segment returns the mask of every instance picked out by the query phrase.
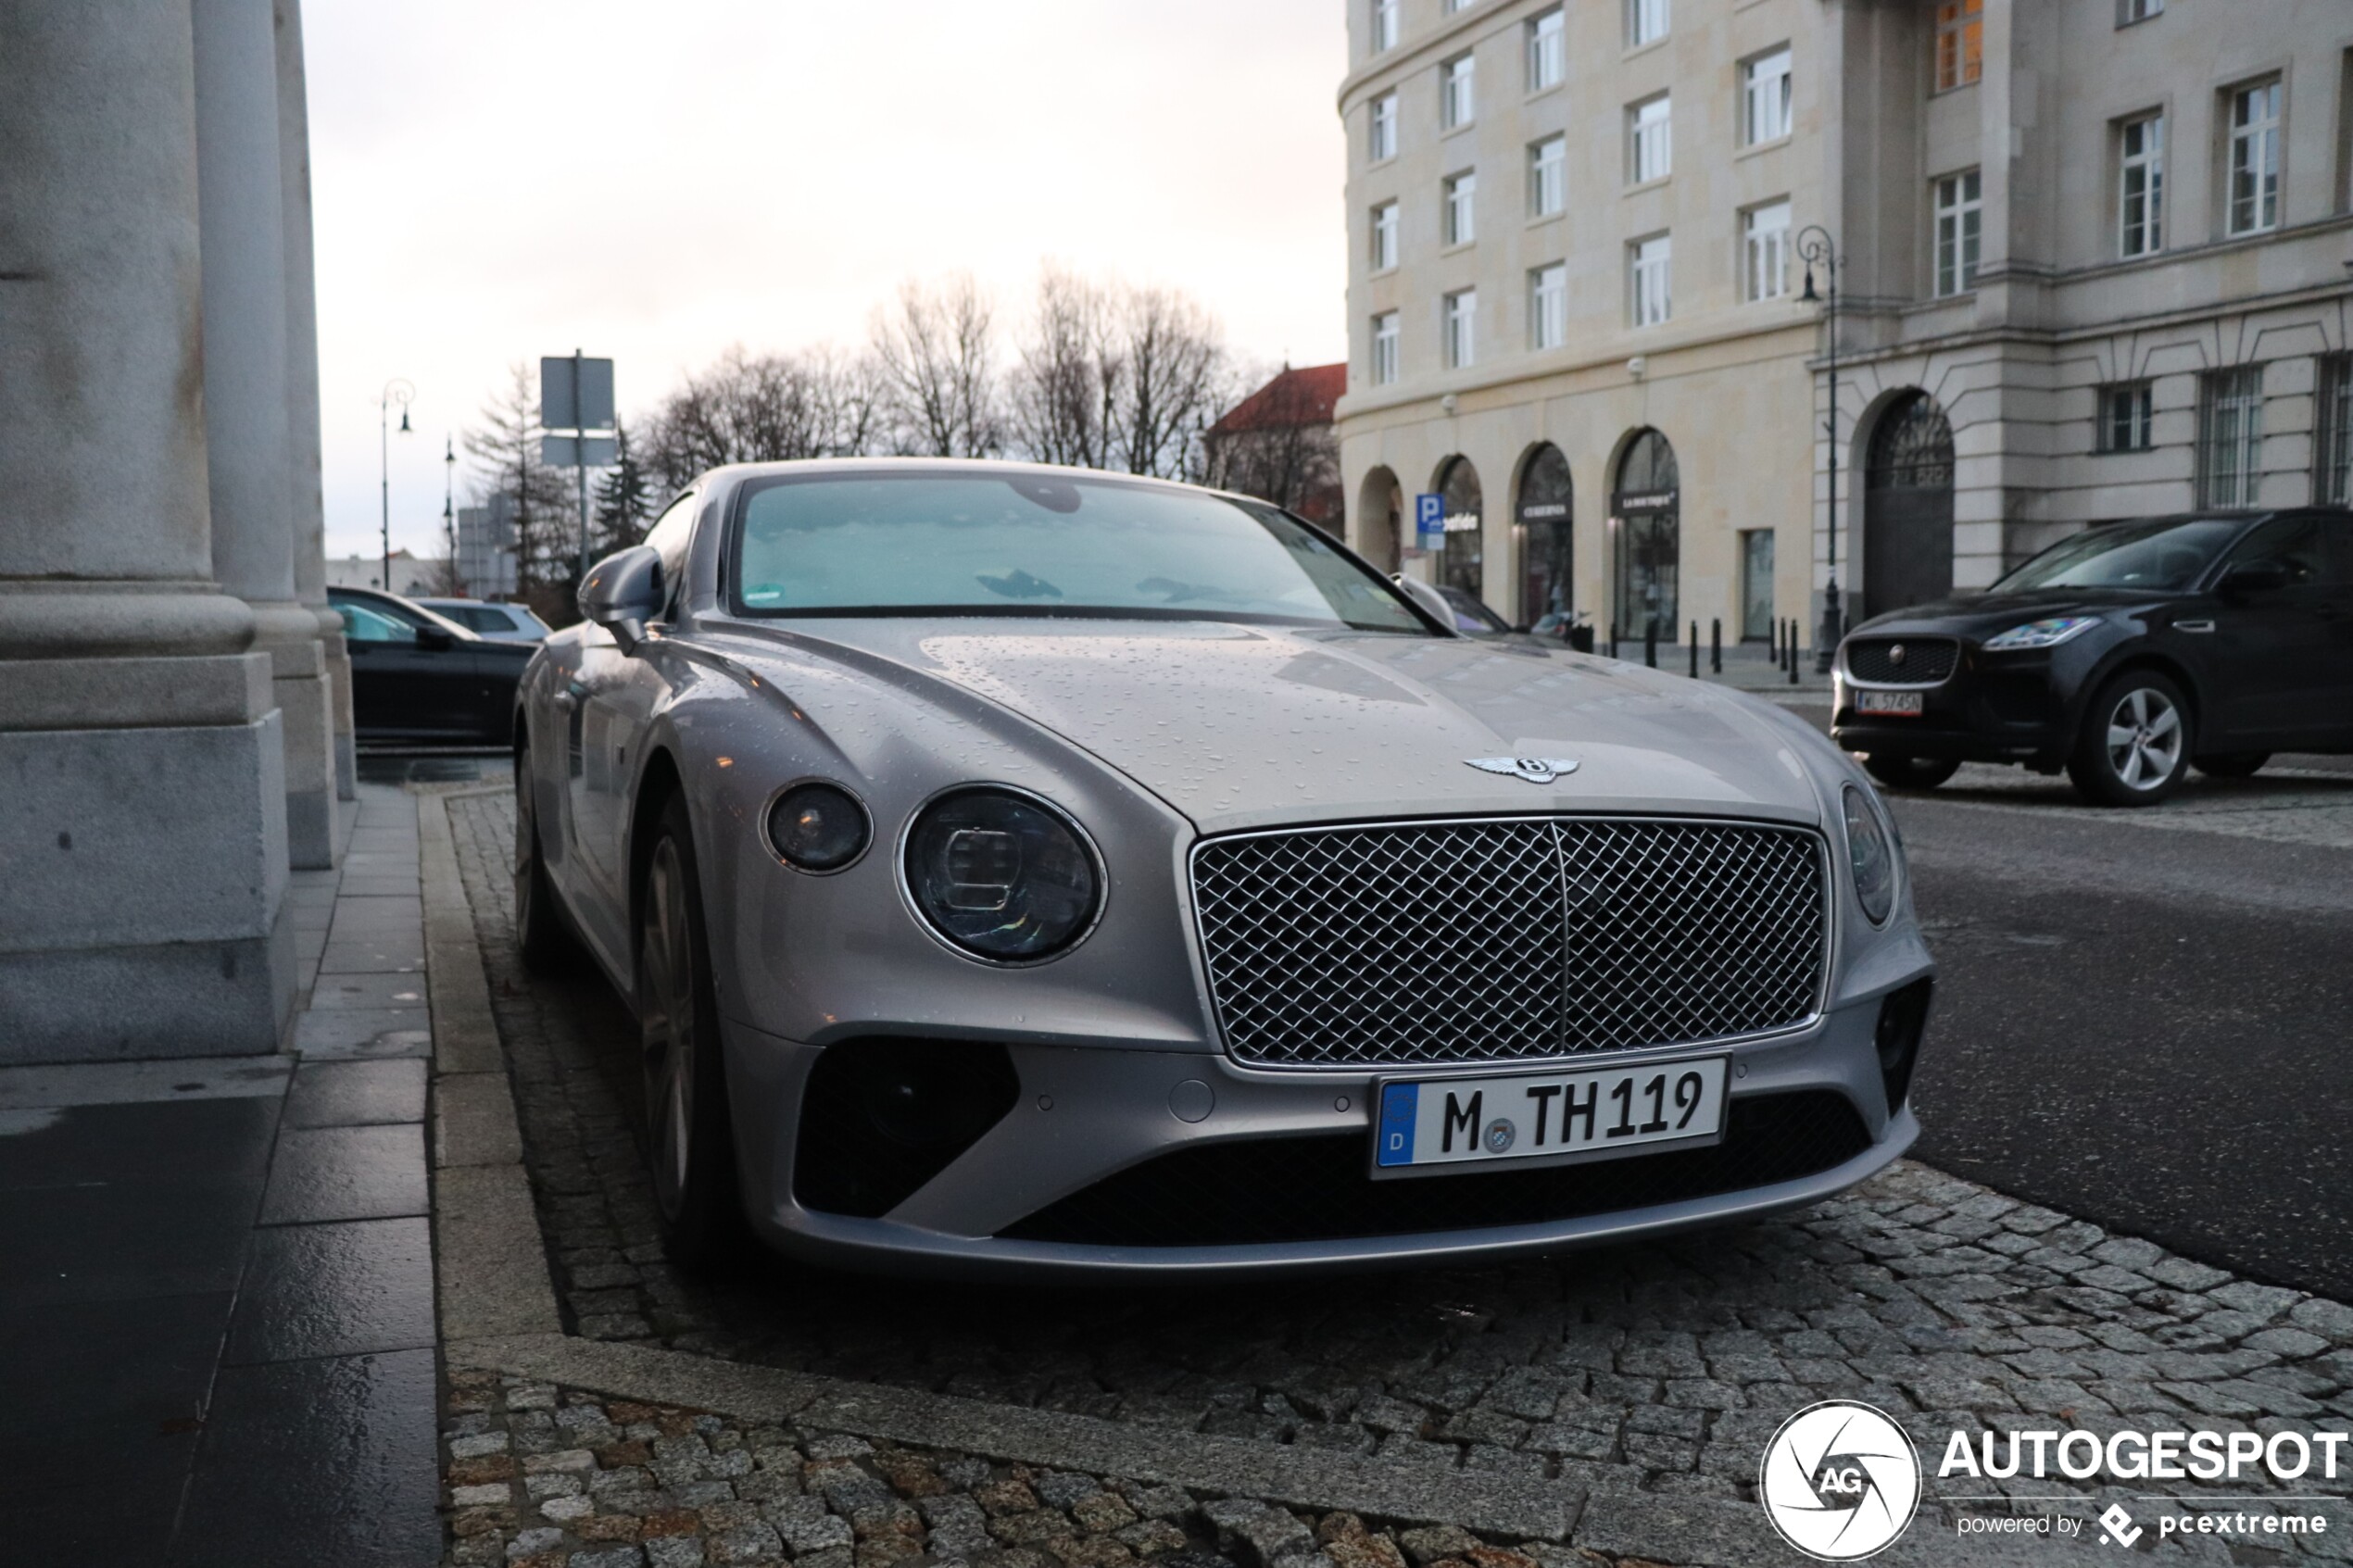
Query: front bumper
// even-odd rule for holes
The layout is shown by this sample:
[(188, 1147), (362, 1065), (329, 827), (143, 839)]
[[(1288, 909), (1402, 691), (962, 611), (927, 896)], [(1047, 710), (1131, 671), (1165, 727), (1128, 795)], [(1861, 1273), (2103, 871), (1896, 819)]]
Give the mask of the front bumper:
[[(1239, 1068), (1222, 1054), (1105, 1047), (1008, 1047), (1021, 1085), (1009, 1111), (936, 1175), (879, 1217), (861, 1218), (803, 1207), (794, 1189), (802, 1092), (821, 1049), (731, 1022), (726, 1042), (745, 1206), (758, 1233), (780, 1250), (812, 1261), (877, 1271), (939, 1275), (1205, 1276), (1225, 1273), (1339, 1270), (1539, 1253), (1743, 1220), (1818, 1202), (1898, 1158), (1919, 1134), (1907, 1104), (1891, 1111), (1876, 1035), (1886, 994), (1929, 974), (1924, 963), (1906, 973), (1878, 976), (1871, 995), (1849, 998), (1806, 1028), (1729, 1047), (1680, 1048), (1577, 1059), (1576, 1067), (1722, 1053), (1732, 1059), (1731, 1108), (1793, 1096), (1835, 1097), (1852, 1109), (1859, 1135), (1833, 1162), (1803, 1173), (1655, 1202), (1530, 1220), (1525, 1202), (1499, 1223), (1470, 1215), (1448, 1228), (1169, 1246), (1047, 1240), (1014, 1234), (1054, 1205), (1158, 1158), (1211, 1145), (1277, 1139), (1352, 1139), (1368, 1165), (1373, 1072), (1272, 1073)], [(1633, 1155), (1562, 1171), (1613, 1173), (1667, 1155)], [(1408, 1177), (1412, 1184), (1491, 1180), (1475, 1174)], [(1263, 1202), (1277, 1210), (1300, 1196), (1270, 1189)], [(1468, 1070), (1490, 1075), (1513, 1069), (1490, 1063)]]
[[(2048, 653), (1990, 655), (1965, 644), (1953, 676), (1939, 684), (1922, 687), (1874, 687), (1858, 682), (1842, 667), (1834, 678), (1831, 738), (1842, 749), (1859, 754), (2055, 767), (2064, 761), (2073, 738), (2067, 708)], [(1919, 716), (1891, 717), (1859, 710), (1857, 692), (1871, 689), (1918, 691), (1924, 709)]]

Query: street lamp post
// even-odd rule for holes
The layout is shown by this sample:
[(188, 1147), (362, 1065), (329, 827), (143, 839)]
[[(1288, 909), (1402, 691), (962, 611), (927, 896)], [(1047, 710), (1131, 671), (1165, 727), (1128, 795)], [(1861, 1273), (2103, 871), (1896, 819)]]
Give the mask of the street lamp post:
[[(1817, 640), (1816, 672), (1830, 673), (1843, 630), (1837, 577), (1838, 508), (1837, 483), (1838, 456), (1837, 404), (1838, 395), (1838, 258), (1831, 236), (1820, 225), (1809, 225), (1797, 235), (1796, 249), (1806, 268), (1801, 301), (1827, 304), (1830, 386), (1826, 431), (1829, 463), (1828, 512), (1828, 571), (1822, 619)], [(1828, 298), (1817, 291), (1814, 270), (1818, 263), (1824, 269)]]
[(388, 593), (393, 591), (390, 565), (389, 525), (389, 455), (390, 411), (396, 405), (400, 410), (399, 433), (410, 433), (409, 408), (415, 396), (415, 387), (404, 379), (396, 378), (386, 383), (380, 397), (381, 523), (382, 588)]

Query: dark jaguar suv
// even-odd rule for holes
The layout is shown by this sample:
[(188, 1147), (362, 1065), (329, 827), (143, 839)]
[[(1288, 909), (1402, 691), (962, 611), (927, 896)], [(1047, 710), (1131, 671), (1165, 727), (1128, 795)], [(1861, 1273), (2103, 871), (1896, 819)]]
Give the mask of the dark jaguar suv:
[(2276, 751), (2353, 752), (2353, 512), (2308, 509), (2196, 514), (2098, 526), (2045, 549), (1980, 595), (1906, 608), (1858, 625), (1840, 646), (1832, 736), (1887, 784), (1928, 788), (1946, 781), (1963, 760), (2020, 764), (2049, 774), (2065, 769), (2084, 797), (2108, 805), (2149, 805), (2167, 797), (2191, 765), (2216, 776), (2251, 775)]

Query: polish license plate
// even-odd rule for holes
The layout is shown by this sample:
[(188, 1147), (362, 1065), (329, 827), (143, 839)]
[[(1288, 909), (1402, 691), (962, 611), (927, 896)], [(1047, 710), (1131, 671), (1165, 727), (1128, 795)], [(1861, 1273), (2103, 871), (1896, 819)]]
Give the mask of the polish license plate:
[(1377, 1098), (1374, 1174), (1404, 1174), (1434, 1167), (1598, 1159), (1670, 1145), (1706, 1145), (1721, 1140), (1729, 1060), (1719, 1056), (1594, 1071), (1383, 1081)]
[(1924, 694), (1915, 691), (1860, 690), (1856, 695), (1857, 710), (1862, 713), (1899, 716), (1922, 716), (1924, 709)]

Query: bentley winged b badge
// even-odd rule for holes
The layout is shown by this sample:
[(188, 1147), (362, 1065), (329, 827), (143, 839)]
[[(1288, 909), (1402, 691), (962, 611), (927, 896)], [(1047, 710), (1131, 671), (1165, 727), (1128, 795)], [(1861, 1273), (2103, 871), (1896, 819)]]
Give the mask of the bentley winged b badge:
[(1575, 759), (1526, 758), (1466, 759), (1466, 764), (1489, 772), (1517, 777), (1532, 784), (1546, 784), (1575, 771), (1579, 765)]

